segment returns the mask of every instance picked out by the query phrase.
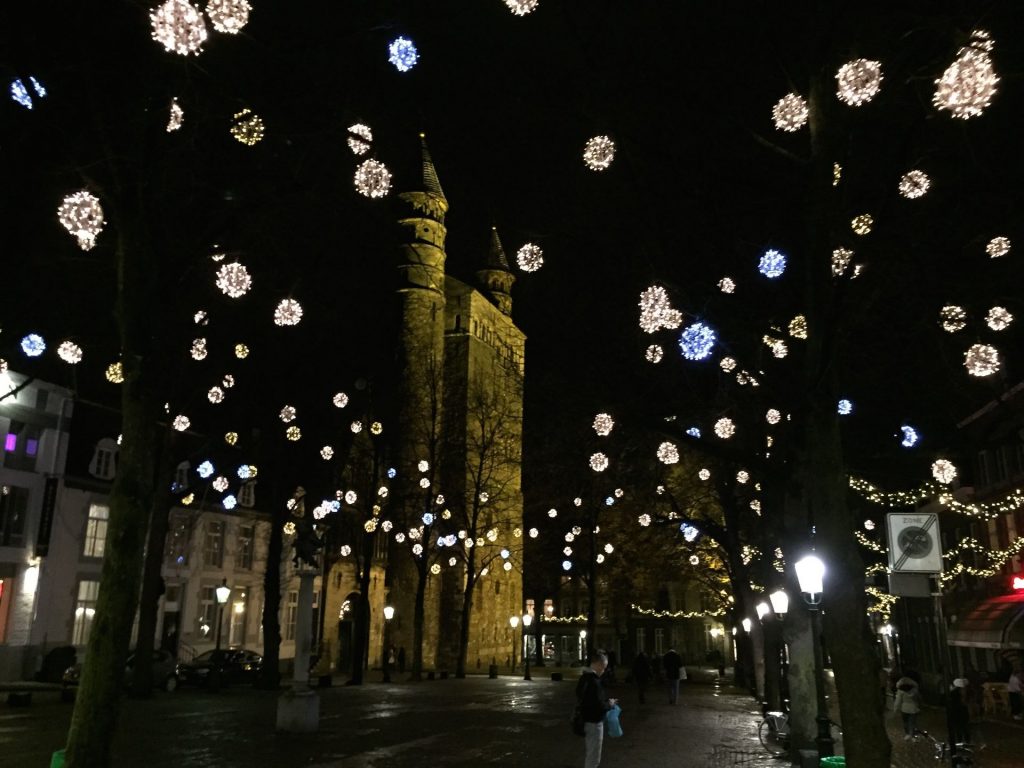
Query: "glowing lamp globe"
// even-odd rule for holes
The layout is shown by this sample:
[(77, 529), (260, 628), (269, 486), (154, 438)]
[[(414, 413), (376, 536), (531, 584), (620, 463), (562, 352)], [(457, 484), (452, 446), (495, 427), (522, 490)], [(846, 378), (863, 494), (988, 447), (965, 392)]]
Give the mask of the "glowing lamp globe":
[(222, 585), (216, 588), (216, 598), (218, 603), (222, 605), (227, 602), (231, 592), (231, 588), (227, 586), (225, 581)]
[(383, 609), (384, 619), (390, 621), (394, 616), (395, 612), (395, 608), (392, 606), (385, 606)]
[(750, 618), (744, 617), (741, 623), (744, 631), (748, 633), (752, 630), (752, 622)]
[(815, 604), (820, 601), (820, 597), (823, 592), (823, 580), (825, 572), (825, 565), (816, 555), (807, 555), (795, 563), (795, 568), (800, 589), (802, 593), (808, 596), (808, 602)]
[(519, 616), (514, 615), (509, 617), (510, 626), (514, 629), (518, 627), (520, 618)]
[(757, 604), (755, 608), (758, 618), (763, 621), (765, 617), (770, 613), (771, 609), (767, 602), (762, 601)]
[(524, 627), (529, 628), (533, 621), (533, 616), (529, 614), (525, 614), (522, 616), (522, 620)]
[(787, 593), (780, 589), (768, 595), (772, 608), (776, 615), (782, 617), (787, 613), (788, 609), (789, 599)]

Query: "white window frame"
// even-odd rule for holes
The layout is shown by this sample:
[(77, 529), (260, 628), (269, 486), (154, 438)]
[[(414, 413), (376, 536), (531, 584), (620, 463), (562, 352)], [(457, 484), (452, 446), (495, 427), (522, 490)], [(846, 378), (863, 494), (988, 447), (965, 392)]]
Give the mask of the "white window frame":
[(79, 646), (85, 646), (88, 642), (89, 636), (94, 622), (99, 589), (99, 581), (89, 580), (79, 580), (77, 596), (73, 618), (72, 645)]
[(105, 550), (105, 542), (109, 520), (110, 509), (108, 505), (90, 503), (83, 546), (83, 557), (103, 559)]

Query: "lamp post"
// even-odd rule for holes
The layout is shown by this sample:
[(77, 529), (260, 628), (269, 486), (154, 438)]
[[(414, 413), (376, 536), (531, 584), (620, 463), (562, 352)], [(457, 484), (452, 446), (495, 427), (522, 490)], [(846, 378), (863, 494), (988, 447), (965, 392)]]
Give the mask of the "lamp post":
[(229, 598), (231, 589), (227, 586), (226, 578), (222, 580), (222, 585), (216, 588), (215, 592), (217, 603), (217, 626), (215, 636), (215, 649), (219, 651), (221, 644), (221, 640), (223, 617), (223, 609)]
[[(788, 698), (788, 651), (784, 639), (780, 634), (779, 652), (780, 658), (780, 683), (782, 687), (780, 694), (783, 699)], [(779, 589), (769, 595), (772, 608), (779, 622), (783, 622), (789, 606), (788, 594), (783, 589)]]
[(528, 613), (522, 616), (523, 630), (523, 658), (525, 663), (524, 680), (532, 680), (530, 669), (530, 655), (528, 645), (528, 631), (534, 618)]
[(579, 648), (582, 663), (587, 663), (589, 654), (586, 647), (587, 630), (581, 629), (579, 632)]
[(800, 589), (811, 615), (811, 624), (817, 706), (816, 718), (818, 733), (816, 740), (818, 747), (819, 756), (832, 756), (834, 752), (834, 744), (831, 735), (824, 685), (823, 655), (820, 638), (820, 605), (823, 593), (823, 581), (825, 566), (819, 558), (809, 554), (794, 564)]
[(383, 611), (385, 621), (382, 634), (382, 658), (383, 680), (386, 683), (391, 682), (390, 673), (388, 640), (389, 642), (389, 627), (391, 619), (394, 617), (395, 609), (391, 606), (384, 606)]
[(516, 665), (516, 633), (515, 631), (519, 624), (519, 615), (512, 615), (509, 619), (509, 623), (511, 628), (512, 640), (511, 649), (512, 653), (511, 658), (511, 668), (514, 672)]

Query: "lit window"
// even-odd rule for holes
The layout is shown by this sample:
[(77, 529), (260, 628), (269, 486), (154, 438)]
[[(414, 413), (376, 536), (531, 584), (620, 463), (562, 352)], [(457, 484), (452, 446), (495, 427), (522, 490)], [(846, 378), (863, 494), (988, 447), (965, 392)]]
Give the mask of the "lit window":
[(105, 543), (109, 514), (109, 507), (102, 505), (90, 504), (83, 553), (85, 557), (103, 558)]
[(203, 560), (204, 566), (221, 568), (223, 563), (224, 533), (224, 522), (210, 521), (206, 523), (203, 554)]
[(88, 472), (94, 477), (104, 480), (110, 480), (114, 478), (116, 471), (116, 464), (117, 444), (115, 440), (110, 438), (103, 438), (96, 444)]
[(89, 636), (95, 617), (96, 602), (98, 597), (99, 581), (80, 581), (79, 585), (78, 594), (74, 616), (72, 644), (78, 646), (83, 646), (87, 644)]
[(240, 525), (238, 528), (238, 547), (236, 561), (236, 567), (242, 569), (251, 570), (253, 566), (254, 525)]
[(0, 487), (0, 546), (20, 547), (24, 545), (24, 533), (28, 507), (29, 489), (6, 485)]
[(298, 591), (288, 591), (285, 607), (284, 636), (285, 641), (294, 641), (296, 625), (298, 601)]

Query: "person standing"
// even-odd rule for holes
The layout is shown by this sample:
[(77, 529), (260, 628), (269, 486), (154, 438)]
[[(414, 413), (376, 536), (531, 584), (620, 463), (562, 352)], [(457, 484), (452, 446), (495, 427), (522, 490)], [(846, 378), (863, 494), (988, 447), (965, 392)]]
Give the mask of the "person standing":
[(955, 678), (952, 683), (948, 696), (947, 705), (947, 723), (951, 755), (957, 755), (957, 744), (970, 742), (969, 685), (968, 678)]
[(604, 650), (596, 649), (589, 654), (590, 665), (583, 670), (576, 689), (577, 700), (580, 704), (584, 725), (585, 749), (585, 759), (584, 768), (598, 768), (601, 760), (604, 732), (604, 721), (607, 712), (617, 703), (617, 699), (608, 697), (600, 680), (608, 665), (608, 659)]
[(1018, 721), (1024, 719), (1024, 674), (1019, 664), (1014, 666), (1013, 670), (1008, 679), (1007, 688), (1012, 718)]
[(905, 735), (903, 740), (912, 740), (916, 734), (916, 720), (921, 707), (921, 699), (918, 684), (910, 677), (905, 675), (896, 682), (896, 693), (894, 703), (894, 711), (899, 712), (902, 717)]
[(406, 660), (406, 654), (404, 646), (399, 648), (397, 656), (397, 660), (398, 670), (400, 674), (405, 672)]
[(632, 664), (631, 671), (632, 678), (635, 682), (637, 687), (639, 703), (644, 705), (646, 690), (651, 677), (651, 669), (649, 660), (646, 654), (642, 650), (636, 654)]
[(679, 687), (680, 671), (683, 665), (681, 657), (674, 649), (669, 649), (662, 658), (662, 665), (664, 669), (667, 683), (668, 684), (669, 704), (676, 705), (677, 701)]

